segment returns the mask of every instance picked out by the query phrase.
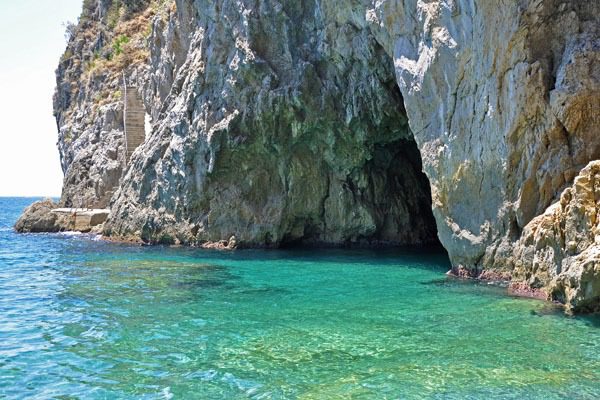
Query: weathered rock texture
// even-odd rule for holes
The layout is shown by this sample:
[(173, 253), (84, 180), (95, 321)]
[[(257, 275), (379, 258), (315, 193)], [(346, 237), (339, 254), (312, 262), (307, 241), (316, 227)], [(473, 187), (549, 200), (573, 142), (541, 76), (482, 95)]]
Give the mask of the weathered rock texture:
[(85, 0), (83, 12), (78, 25), (68, 28), (70, 40), (56, 72), (57, 84), (54, 100), (54, 110), (59, 132), (58, 148), (60, 152), (62, 168), (65, 175), (60, 206), (73, 207), (106, 208), (122, 176), (125, 163), (125, 145), (123, 135), (123, 72), (127, 69), (127, 76), (135, 82), (139, 69), (147, 69), (148, 49), (146, 38), (155, 20), (163, 17), (167, 11), (164, 6), (148, 7), (149, 1), (127, 1)]
[(14, 228), (17, 232), (24, 233), (32, 233), (76, 231), (86, 233), (91, 232), (100, 233), (103, 225), (109, 215), (109, 210), (95, 209), (83, 209), (59, 208), (59, 205), (50, 199), (45, 199), (34, 203), (25, 209), (23, 214), (16, 223)]
[(50, 199), (46, 199), (34, 203), (26, 209), (15, 225), (16, 232), (27, 233), (56, 232), (60, 232), (65, 224), (62, 216), (52, 213), (52, 209), (55, 209), (58, 205)]
[(87, 233), (93, 231), (97, 233), (102, 231), (103, 225), (109, 214), (109, 210), (105, 209), (92, 209), (70, 208), (56, 208), (51, 211), (52, 214), (56, 214), (61, 221), (67, 221), (60, 230), (67, 230)]
[(516, 248), (512, 261), (514, 265), (514, 276), (516, 280), (526, 282), (532, 287), (547, 290), (552, 299), (566, 303), (574, 311), (600, 311), (600, 231), (600, 161), (593, 161), (585, 167), (575, 179), (574, 184), (563, 192), (559, 201), (551, 206), (541, 215), (533, 219), (525, 228)]
[[(476, 272), (490, 268), (511, 270), (520, 259), (522, 231), (534, 217), (558, 200), (562, 191), (589, 161), (599, 158), (600, 44), (600, 3), (583, 1), (544, 1), (508, 2), (478, 2), (469, 7), (469, 2), (455, 2), (453, 7), (440, 2), (421, 3), (420, 18), (408, 18), (414, 25), (401, 27), (416, 35), (396, 40), (394, 51), (399, 81), (410, 119), (432, 187), (434, 211), (441, 239), (456, 267), (463, 266)], [(555, 290), (544, 285), (548, 292)]]
[[(236, 243), (253, 246), (276, 246), (295, 243), (322, 244), (365, 243), (411, 244), (431, 242), (435, 235), (431, 206), (440, 239), (455, 266), (477, 274), (492, 269), (514, 275), (514, 279), (535, 286), (576, 309), (598, 307), (598, 275), (592, 264), (596, 231), (564, 222), (564, 227), (548, 229), (546, 220), (587, 221), (593, 213), (591, 201), (567, 200), (557, 217), (556, 205), (565, 189), (576, 198), (572, 180), (594, 175), (583, 167), (600, 156), (600, 2), (583, 0), (474, 1), (470, 0), (352, 0), (299, 2), (294, 0), (186, 1), (124, 1), (86, 1), (88, 9), (71, 40), (59, 70), (55, 106), (60, 132), (59, 146), (66, 175), (62, 203), (82, 201), (105, 205), (111, 197), (111, 214), (105, 234), (154, 242), (205, 243), (236, 237)], [(117, 91), (122, 71), (136, 83), (154, 127), (125, 170), (122, 166), (122, 105), (117, 101), (94, 108), (98, 94)], [(101, 62), (85, 71), (97, 55)], [(559, 241), (560, 235), (574, 240)]]
[(137, 236), (148, 242), (202, 243), (236, 236), (241, 245), (274, 246), (300, 242), (306, 244), (417, 244), (435, 241), (435, 228), (431, 212), (429, 188), (422, 173), (419, 154), (409, 129), (400, 93), (395, 83), (393, 62), (366, 28), (362, 30), (347, 21), (329, 23), (325, 16), (305, 18), (319, 12), (320, 5), (263, 5), (253, 10), (254, 4), (209, 4), (180, 2), (167, 28), (156, 29), (150, 39), (151, 71), (143, 91), (147, 103), (162, 106), (152, 111), (156, 128), (138, 153), (133, 154), (131, 166), (120, 187), (107, 229), (108, 234), (127, 237)]

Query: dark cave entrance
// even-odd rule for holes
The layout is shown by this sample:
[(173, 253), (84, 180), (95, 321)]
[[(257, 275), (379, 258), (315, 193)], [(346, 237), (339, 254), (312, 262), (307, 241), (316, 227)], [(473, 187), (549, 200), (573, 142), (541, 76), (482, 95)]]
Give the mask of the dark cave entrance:
[[(357, 209), (364, 210), (369, 216), (369, 221), (374, 226), (367, 232), (361, 232), (359, 228), (339, 240), (333, 240), (319, 220), (303, 220), (303, 235), (295, 237), (289, 234), (283, 237), (278, 247), (283, 249), (311, 247), (379, 248), (424, 246), (442, 249), (437, 233), (437, 226), (433, 215), (431, 190), (429, 180), (423, 171), (421, 154), (411, 132), (391, 140), (371, 144), (371, 156), (351, 174), (347, 175), (341, 186), (343, 190), (335, 196), (345, 195), (350, 196), (354, 209), (345, 210), (351, 214)], [(400, 122), (407, 127), (406, 120)]]
[(376, 223), (377, 228), (370, 240), (375, 243), (398, 245), (440, 245), (437, 234), (437, 228), (432, 209), (432, 201), (430, 184), (428, 178), (422, 170), (422, 161), (420, 152), (413, 138), (397, 140), (386, 144), (378, 144), (374, 146), (373, 158), (364, 167), (370, 183), (370, 189), (363, 197), (363, 201), (370, 210)]
[[(397, 82), (393, 60), (379, 44), (374, 41), (368, 54), (359, 54), (355, 62), (347, 62), (344, 74), (323, 67), (310, 80), (309, 93), (329, 93), (322, 103), (314, 103), (324, 108), (310, 107), (302, 112), (299, 124), (307, 126), (303, 146), (298, 146), (298, 152), (311, 162), (298, 163), (287, 176), (286, 187), (300, 187), (307, 190), (292, 189), (286, 193), (288, 203), (283, 214), (281, 228), (273, 245), (283, 248), (320, 246), (371, 247), (441, 246), (432, 207), (431, 185), (423, 170), (421, 154), (409, 125), (403, 96)], [(317, 87), (322, 81), (336, 81), (335, 90), (330, 86)], [(347, 104), (352, 104), (352, 117), (348, 119)], [(305, 177), (299, 177), (298, 170), (305, 171)], [(331, 139), (326, 144), (323, 137)]]

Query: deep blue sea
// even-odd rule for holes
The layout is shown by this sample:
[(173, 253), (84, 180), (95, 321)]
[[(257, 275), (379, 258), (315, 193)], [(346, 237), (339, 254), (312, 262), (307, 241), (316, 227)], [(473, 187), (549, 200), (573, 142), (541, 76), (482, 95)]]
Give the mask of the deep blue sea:
[(560, 399), (600, 399), (600, 317), (566, 317), (553, 306), (540, 301), (511, 297), (502, 288), (445, 278), (449, 265), (445, 254), (422, 251), (319, 250), (218, 252), (186, 248), (144, 247), (108, 243), (91, 236), (71, 234), (17, 234), (11, 229), (21, 210), (35, 199), (0, 198), (0, 399)]

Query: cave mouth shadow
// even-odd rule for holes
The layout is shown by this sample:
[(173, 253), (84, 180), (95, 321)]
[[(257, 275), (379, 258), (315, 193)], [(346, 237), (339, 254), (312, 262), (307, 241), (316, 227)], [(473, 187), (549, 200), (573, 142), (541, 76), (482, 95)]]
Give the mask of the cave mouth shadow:
[[(394, 247), (441, 246), (432, 207), (432, 196), (430, 183), (423, 169), (421, 153), (410, 126), (403, 95), (398, 84), (393, 57), (375, 40), (371, 40), (369, 54), (357, 54), (356, 67), (331, 71), (324, 69), (314, 76), (306, 75), (310, 82), (306, 87), (312, 95), (321, 84), (323, 93), (320, 103), (308, 102), (299, 113), (296, 108), (285, 103), (282, 108), (289, 111), (276, 121), (287, 132), (296, 123), (293, 152), (283, 168), (284, 183), (281, 190), (285, 204), (275, 233), (260, 231), (257, 235), (265, 246), (285, 249), (313, 247), (375, 248)], [(324, 83), (325, 79), (336, 81), (335, 87)], [(341, 71), (348, 72), (353, 78), (344, 75)]]
[[(357, 235), (342, 242), (333, 244), (321, 238), (323, 233), (318, 226), (306, 224), (303, 237), (284, 237), (277, 247), (281, 249), (332, 248), (428, 248), (434, 251), (445, 251), (438, 238), (437, 226), (432, 210), (432, 199), (430, 183), (423, 169), (421, 154), (405, 119), (398, 122), (408, 131), (394, 139), (373, 144), (370, 158), (362, 165), (358, 174), (347, 176), (343, 186), (344, 190), (350, 192), (356, 207), (367, 211), (376, 228), (367, 235)], [(405, 113), (403, 105), (401, 110)]]
[(375, 146), (372, 159), (367, 165), (367, 172), (373, 181), (385, 182), (378, 186), (374, 183), (375, 190), (369, 202), (372, 212), (376, 217), (377, 229), (375, 239), (384, 243), (388, 242), (392, 243), (410, 245), (441, 245), (437, 233), (437, 227), (432, 210), (432, 200), (431, 189), (429, 180), (423, 171), (421, 154), (411, 132), (411, 137)]

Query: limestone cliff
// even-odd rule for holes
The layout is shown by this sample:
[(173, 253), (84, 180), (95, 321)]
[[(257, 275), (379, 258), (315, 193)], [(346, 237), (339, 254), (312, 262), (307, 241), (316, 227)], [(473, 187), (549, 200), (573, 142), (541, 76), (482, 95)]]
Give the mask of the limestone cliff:
[[(110, 204), (111, 215), (104, 229), (107, 235), (150, 242), (198, 244), (236, 236), (237, 243), (248, 246), (279, 246), (291, 244), (417, 244), (434, 242), (437, 234), (456, 268), (466, 269), (475, 276), (488, 269), (503, 271), (577, 310), (600, 308), (599, 276), (595, 255), (596, 197), (592, 183), (584, 201), (580, 182), (594, 180), (594, 161), (600, 157), (600, 2), (583, 0), (455, 1), (430, 0), (248, 1), (132, 1), (88, 0), (59, 68), (55, 107), (60, 134), (59, 144), (65, 175), (62, 203)], [(123, 78), (136, 86), (153, 123), (128, 164), (124, 162), (121, 90)]]

